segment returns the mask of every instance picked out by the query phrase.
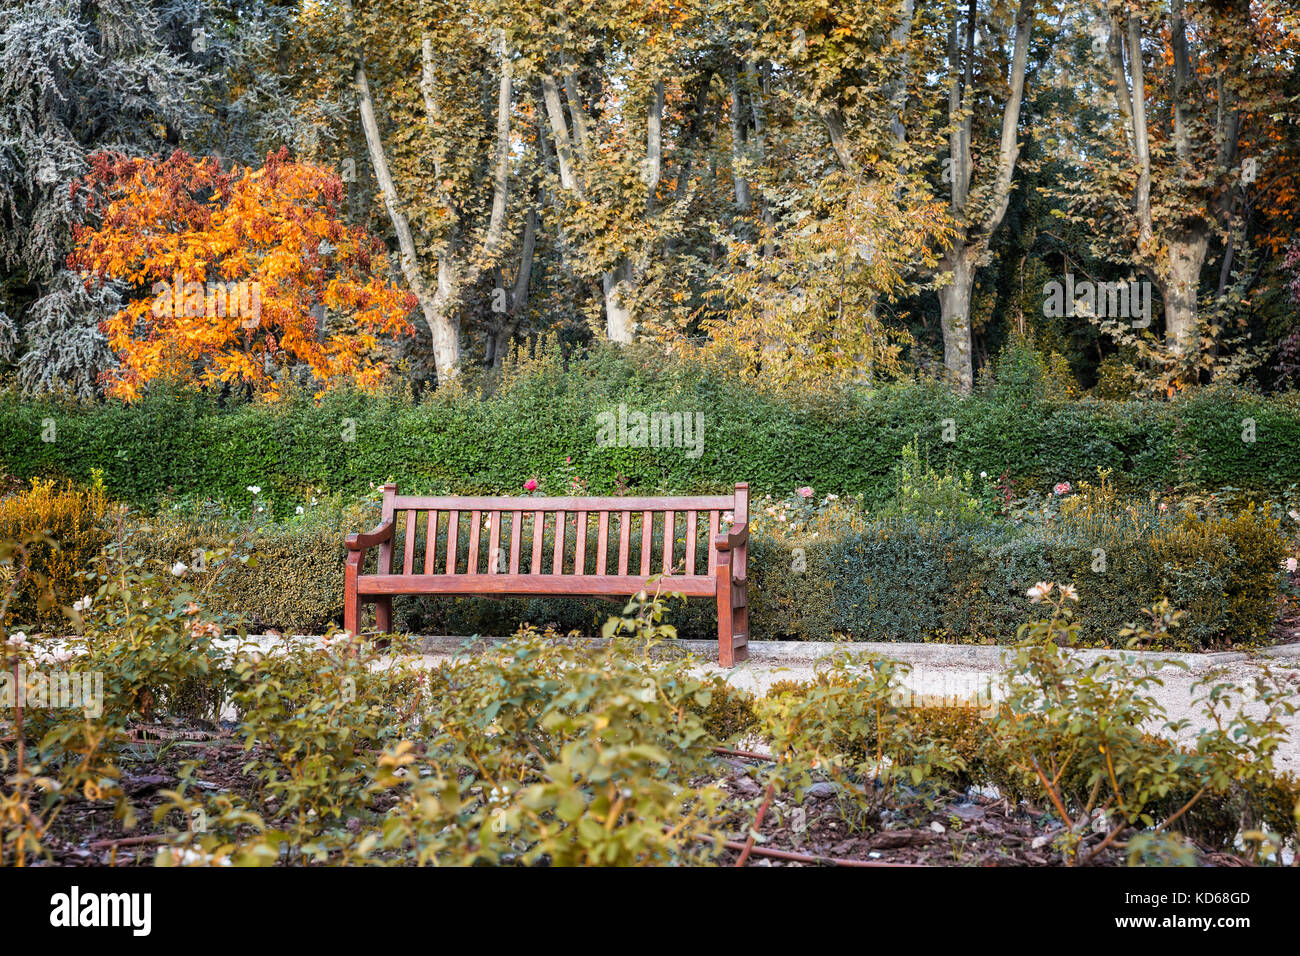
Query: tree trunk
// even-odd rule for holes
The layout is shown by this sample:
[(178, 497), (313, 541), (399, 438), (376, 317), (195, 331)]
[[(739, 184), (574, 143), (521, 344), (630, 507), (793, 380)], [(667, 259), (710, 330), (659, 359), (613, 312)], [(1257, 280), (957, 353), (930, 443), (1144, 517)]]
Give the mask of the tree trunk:
[(1166, 339), (1171, 351), (1177, 354), (1185, 354), (1188, 350), (1197, 351), (1197, 300), (1200, 276), (1208, 252), (1208, 234), (1199, 231), (1171, 240), (1168, 247), (1167, 276), (1163, 292), (1166, 323)]
[(731, 114), (731, 164), (736, 206), (741, 215), (749, 213), (751, 201), (750, 187), (746, 172), (747, 124), (743, 109), (743, 103), (738, 66), (733, 65), (730, 76)]
[(631, 298), (635, 289), (633, 271), (629, 263), (622, 262), (613, 270), (605, 273), (602, 277), (602, 285), (605, 302), (608, 338), (612, 341), (626, 344), (633, 341), (633, 318), (631, 308)]
[(401, 269), (408, 285), (417, 298), (431, 334), (437, 373), (441, 382), (453, 377), (460, 358), (459, 337), (459, 317), (447, 308), (449, 283), (444, 266), (445, 257), (440, 260), (437, 292), (430, 291), (422, 275), (411, 229), (391, 175), (379, 130), (373, 99), (364, 65), (358, 61), (355, 77), (361, 123), (376, 179), (381, 189), (386, 209), (398, 240)]
[(943, 272), (952, 277), (951, 281), (939, 290), (945, 368), (952, 383), (962, 395), (969, 393), (973, 385), (973, 373), (970, 319), (970, 306), (974, 275), (974, 258), (966, 248), (950, 249), (942, 264)]
[[(500, 366), (521, 323), (527, 315), (531, 274), (535, 253), (537, 231), (539, 226), (538, 204), (534, 204), (530, 209), (525, 222), (525, 229), (521, 244), (520, 264), (510, 298), (508, 312), (489, 333), (485, 356), (485, 363), (493, 368)], [(499, 281), (504, 282), (503, 276)]]
[(983, 220), (973, 224), (969, 218), (974, 167), (972, 145), (975, 102), (974, 77), (976, 2), (969, 0), (965, 22), (964, 56), (961, 39), (962, 17), (955, 14), (948, 34), (949, 98), (951, 181), (950, 213), (960, 227), (938, 268), (938, 275), (950, 279), (939, 291), (946, 370), (952, 383), (961, 394), (969, 393), (973, 385), (973, 364), (970, 313), (971, 298), (976, 264), (987, 250), (992, 237), (1004, 221), (1021, 147), (1018, 138), (1020, 106), (1024, 95), (1026, 66), (1034, 19), (1035, 0), (1020, 0), (1016, 16), (1014, 45), (1011, 52), (1009, 92), (1002, 111), (996, 167), (985, 198)]

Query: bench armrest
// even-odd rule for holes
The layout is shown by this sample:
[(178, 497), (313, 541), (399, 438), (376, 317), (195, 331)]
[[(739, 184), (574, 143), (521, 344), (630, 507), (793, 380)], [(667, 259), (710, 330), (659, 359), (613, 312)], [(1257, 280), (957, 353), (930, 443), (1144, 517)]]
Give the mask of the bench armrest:
[(720, 533), (715, 536), (714, 543), (715, 548), (720, 551), (728, 551), (747, 544), (749, 535), (747, 524), (742, 524), (732, 527), (728, 533)]
[(353, 533), (347, 536), (345, 543), (348, 551), (360, 551), (389, 540), (392, 536), (394, 523), (392, 517), (369, 532), (359, 533)]

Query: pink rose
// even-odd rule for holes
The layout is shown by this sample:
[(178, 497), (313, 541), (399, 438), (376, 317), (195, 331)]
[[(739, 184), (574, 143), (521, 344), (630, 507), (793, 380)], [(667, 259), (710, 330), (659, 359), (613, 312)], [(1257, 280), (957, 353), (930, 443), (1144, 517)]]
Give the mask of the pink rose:
[(1059, 496), (1065, 495), (1070, 493), (1071, 489), (1071, 484), (1067, 481), (1058, 483), (1054, 488), (1054, 493)]
[(524, 487), (526, 491), (534, 491), (538, 488), (539, 484), (536, 478), (530, 478), (525, 482)]
[(800, 496), (806, 499), (812, 497), (814, 492), (812, 486), (806, 486), (796, 489), (796, 493)]

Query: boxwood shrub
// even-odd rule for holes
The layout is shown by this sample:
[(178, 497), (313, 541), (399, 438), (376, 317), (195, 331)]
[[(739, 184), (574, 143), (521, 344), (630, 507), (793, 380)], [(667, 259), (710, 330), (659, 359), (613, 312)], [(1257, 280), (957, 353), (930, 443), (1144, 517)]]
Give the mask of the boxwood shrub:
[(943, 524), (896, 518), (838, 530), (823, 522), (792, 536), (764, 537), (752, 571), (751, 621), (756, 639), (1011, 642), (1018, 627), (1034, 615), (1026, 590), (1038, 581), (1073, 584), (1080, 592), (1081, 638), (1095, 644), (1112, 642), (1123, 627), (1139, 618), (1142, 609), (1164, 596), (1187, 615), (1175, 639), (1189, 649), (1266, 641), (1276, 616), (1281, 561), (1287, 544), (1276, 519), (1249, 505), (1238, 513), (1205, 518), (1192, 513), (1166, 516), (1145, 515), (1104, 523), (1061, 514), (1053, 523), (1017, 527), (1008, 522)]

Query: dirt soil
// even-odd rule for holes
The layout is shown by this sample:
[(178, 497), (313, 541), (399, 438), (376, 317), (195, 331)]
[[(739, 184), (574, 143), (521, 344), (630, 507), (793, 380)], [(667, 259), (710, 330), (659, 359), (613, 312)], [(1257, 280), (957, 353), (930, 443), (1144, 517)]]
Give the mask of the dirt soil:
[[(858, 810), (823, 782), (799, 803), (781, 794), (772, 795), (746, 866), (831, 866), (842, 860), (871, 865), (984, 866), (1061, 866), (1061, 855), (1050, 845), (1059, 828), (1048, 813), (974, 792), (944, 794), (932, 808), (916, 797), (882, 799), (869, 811)], [(148, 726), (138, 730), (137, 762), (126, 761), (122, 782), (140, 822), (129, 832), (114, 817), (113, 802), (76, 800), (55, 818), (45, 841), (55, 866), (119, 866), (152, 865), (159, 847), (166, 842), (167, 829), (185, 826), (178, 813), (156, 825), (152, 810), (166, 802), (162, 791), (176, 786), (182, 761), (200, 760), (197, 786), (202, 790), (236, 793), (255, 802), (258, 782), (242, 772), (249, 754), (229, 731), (214, 732)], [(735, 844), (744, 843), (766, 793), (770, 763), (750, 757), (719, 755), (716, 779), (730, 796), (719, 812), (720, 830)], [(1198, 845), (1200, 864), (1215, 866), (1246, 866), (1251, 861), (1218, 848)], [(1124, 850), (1111, 846), (1088, 861), (1088, 865), (1125, 866)], [(716, 859), (721, 865), (736, 865), (742, 852), (738, 847), (724, 849)], [(1086, 857), (1103, 839), (1101, 832), (1086, 835), (1079, 855)], [(807, 860), (776, 859), (767, 854), (774, 849), (816, 858)], [(274, 806), (260, 808), (268, 818), (274, 816)]]

